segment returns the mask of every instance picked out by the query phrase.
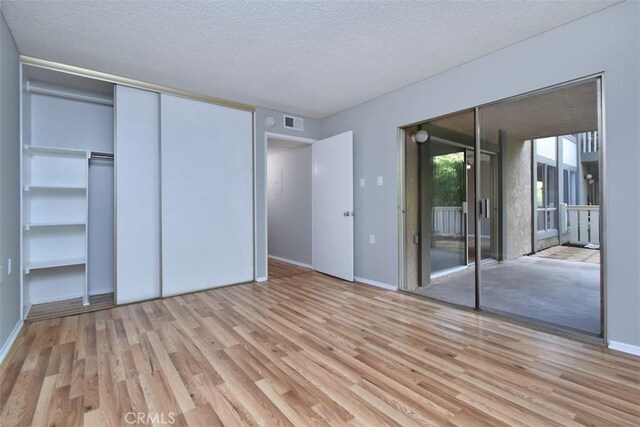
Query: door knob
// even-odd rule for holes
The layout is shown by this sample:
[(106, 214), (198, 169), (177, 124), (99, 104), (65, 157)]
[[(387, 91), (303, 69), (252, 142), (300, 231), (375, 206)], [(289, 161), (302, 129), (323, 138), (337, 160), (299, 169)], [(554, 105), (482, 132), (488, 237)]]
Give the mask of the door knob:
[(345, 217), (354, 216), (353, 212), (351, 211), (345, 211), (344, 213), (343, 211), (343, 216)]

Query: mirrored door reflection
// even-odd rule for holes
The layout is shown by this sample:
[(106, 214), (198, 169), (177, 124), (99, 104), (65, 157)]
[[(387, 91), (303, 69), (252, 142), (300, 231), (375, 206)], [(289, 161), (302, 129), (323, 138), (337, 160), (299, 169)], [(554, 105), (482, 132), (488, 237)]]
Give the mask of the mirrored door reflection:
[[(601, 320), (599, 172), (599, 148), (598, 129), (599, 123), (598, 80), (593, 79), (490, 105), (479, 109), (482, 151), (493, 152), (481, 174), (480, 208), (488, 198), (488, 209), (480, 214), (483, 238), (482, 259), (497, 261), (480, 265), (480, 308), (525, 318), (531, 320), (595, 335), (602, 335)], [(498, 192), (488, 190), (495, 185), (488, 182), (499, 183)], [(484, 236), (487, 232), (491, 240), (485, 244)]]
[[(472, 164), (474, 141), (474, 114), (472, 110), (426, 123), (408, 130), (405, 145), (406, 242), (407, 270), (407, 290), (432, 298), (459, 305), (473, 307), (475, 303), (475, 284), (473, 270), (474, 253), (469, 243), (469, 206), (473, 207), (474, 194), (470, 172)], [(428, 131), (428, 139), (421, 142), (412, 136), (420, 130)]]

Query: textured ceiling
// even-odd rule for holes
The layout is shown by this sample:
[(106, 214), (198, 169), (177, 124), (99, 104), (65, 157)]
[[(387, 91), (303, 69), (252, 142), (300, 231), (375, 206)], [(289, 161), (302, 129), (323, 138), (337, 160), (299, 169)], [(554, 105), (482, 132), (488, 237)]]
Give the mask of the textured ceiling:
[(618, 1), (483, 1), (461, 2), (440, 1), (418, 2), (407, 1), (363, 2), (330, 1), (316, 2), (284, 2), (206, 1), (202, 2), (152, 1), (85, 2), (73, 1), (2, 1), (1, 8), (22, 54), (245, 103), (286, 111), (314, 118), (324, 117), (599, 10)]

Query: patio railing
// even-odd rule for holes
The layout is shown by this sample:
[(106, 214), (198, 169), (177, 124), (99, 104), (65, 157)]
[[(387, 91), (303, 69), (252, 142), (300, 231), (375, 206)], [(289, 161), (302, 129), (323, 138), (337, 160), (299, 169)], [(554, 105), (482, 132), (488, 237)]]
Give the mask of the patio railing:
[(561, 231), (564, 233), (569, 232), (569, 243), (577, 245), (585, 245), (589, 244), (600, 245), (600, 237), (599, 222), (600, 210), (598, 205), (571, 205), (561, 204), (560, 209), (560, 223), (563, 228)]
[[(561, 204), (559, 208), (561, 232), (569, 234), (569, 243), (577, 245), (585, 245), (589, 244), (600, 245), (600, 237), (599, 222), (600, 210), (598, 205), (571, 205)], [(463, 212), (461, 207), (434, 207), (432, 214), (432, 231), (434, 235), (445, 236), (458, 236), (463, 235), (464, 231)]]
[(597, 132), (587, 132), (580, 135), (579, 139), (581, 147), (583, 153), (588, 153), (597, 152), (599, 149), (599, 144)]
[(460, 236), (464, 234), (463, 225), (463, 214), (462, 207), (434, 207), (432, 214), (432, 229), (434, 235), (445, 236)]

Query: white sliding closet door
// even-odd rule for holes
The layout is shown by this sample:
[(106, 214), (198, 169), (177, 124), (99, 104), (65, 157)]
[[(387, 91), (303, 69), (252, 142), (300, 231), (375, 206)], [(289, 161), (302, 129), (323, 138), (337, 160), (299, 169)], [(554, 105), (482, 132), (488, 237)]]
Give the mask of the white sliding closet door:
[(253, 280), (253, 152), (252, 113), (164, 94), (161, 98), (162, 254), (163, 297)]
[(117, 287), (116, 300), (120, 304), (160, 297), (160, 194), (159, 123), (159, 97), (157, 93), (116, 85), (115, 109), (116, 127), (115, 160), (116, 164), (116, 253)]

